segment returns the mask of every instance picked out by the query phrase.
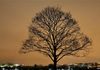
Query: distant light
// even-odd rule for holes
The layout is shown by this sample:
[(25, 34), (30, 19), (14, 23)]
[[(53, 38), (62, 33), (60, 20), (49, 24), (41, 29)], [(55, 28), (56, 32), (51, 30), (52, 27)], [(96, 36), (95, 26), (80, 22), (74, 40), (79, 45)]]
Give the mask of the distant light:
[(13, 68), (15, 66), (11, 65), (10, 67)]
[(15, 67), (16, 65), (16, 67), (21, 65), (17, 64), (14, 64)]
[(1, 65), (0, 67), (2, 68), (5, 67)]
[(51, 69), (49, 68), (49, 70), (53, 70)]

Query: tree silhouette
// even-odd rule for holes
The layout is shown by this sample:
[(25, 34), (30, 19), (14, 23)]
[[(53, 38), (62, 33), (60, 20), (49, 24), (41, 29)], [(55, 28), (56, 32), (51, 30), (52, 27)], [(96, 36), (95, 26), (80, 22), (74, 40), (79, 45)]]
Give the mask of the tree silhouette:
[(26, 53), (29, 52), (37, 51), (43, 54), (48, 56), (53, 61), (54, 65), (54, 70), (56, 70), (57, 64), (57, 62), (65, 56), (68, 55), (76, 55), (79, 51), (84, 50), (91, 44), (91, 42), (89, 38), (84, 34), (81, 32), (80, 31), (79, 25), (78, 25), (76, 20), (72, 17), (70, 13), (66, 12), (68, 13), (63, 12), (61, 9), (53, 7), (48, 7), (44, 9), (41, 12), (37, 13), (35, 17), (33, 17), (32, 22), (32, 23), (29, 27), (29, 37), (28, 39), (24, 41), (22, 49), (22, 52)]

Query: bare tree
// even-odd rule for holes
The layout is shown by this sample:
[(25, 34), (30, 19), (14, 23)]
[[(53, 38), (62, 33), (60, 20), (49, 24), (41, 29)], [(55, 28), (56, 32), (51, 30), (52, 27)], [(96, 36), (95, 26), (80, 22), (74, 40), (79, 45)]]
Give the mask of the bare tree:
[(45, 55), (46, 55), (53, 61), (54, 65), (54, 70), (56, 70), (57, 66), (57, 62), (65, 56), (68, 55), (76, 55), (79, 51), (84, 50), (88, 47), (91, 43), (90, 39), (84, 34), (81, 32), (80, 31), (79, 25), (77, 23), (75, 19), (74, 20), (70, 13), (66, 13), (62, 11), (61, 10), (61, 9), (53, 7), (48, 7), (44, 9), (40, 12), (36, 14), (36, 16), (32, 19), (32, 23), (29, 28), (29, 38), (26, 40), (25, 40), (23, 44), (22, 51), (26, 53), (29, 52), (37, 51), (44, 54)]

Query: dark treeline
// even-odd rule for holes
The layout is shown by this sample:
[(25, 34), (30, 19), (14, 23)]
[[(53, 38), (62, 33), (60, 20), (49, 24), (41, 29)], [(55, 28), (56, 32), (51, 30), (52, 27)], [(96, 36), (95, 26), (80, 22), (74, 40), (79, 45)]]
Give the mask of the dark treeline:
[[(22, 65), (15, 67), (5, 66), (7, 67), (0, 67), (0, 70), (54, 70), (53, 67), (54, 69), (53, 65), (54, 66), (53, 64), (49, 64), (48, 66), (36, 65), (36, 64), (33, 66), (22, 66)], [(95, 66), (91, 66), (93, 67), (87, 65), (86, 67), (86, 65), (82, 66), (76, 65), (58, 65), (57, 68), (57, 70), (100, 70), (99, 67)]]

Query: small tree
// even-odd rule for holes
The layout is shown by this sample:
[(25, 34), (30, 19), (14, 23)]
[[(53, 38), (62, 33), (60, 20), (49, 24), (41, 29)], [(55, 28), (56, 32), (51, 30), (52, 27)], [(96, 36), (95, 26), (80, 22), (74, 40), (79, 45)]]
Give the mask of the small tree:
[(54, 70), (58, 69), (57, 68), (57, 62), (65, 56), (68, 55), (76, 55), (79, 51), (84, 50), (91, 44), (91, 42), (89, 38), (81, 32), (80, 33), (80, 29), (75, 19), (72, 18), (71, 14), (67, 12), (68, 13), (66, 13), (62, 11), (58, 8), (52, 7), (48, 7), (46, 8), (40, 12), (36, 14), (36, 16), (32, 19), (32, 23), (29, 28), (29, 37), (28, 39), (24, 41), (22, 49), (22, 51), (26, 53), (29, 52), (37, 51), (44, 54), (45, 55), (46, 55), (53, 61), (54, 65)]

